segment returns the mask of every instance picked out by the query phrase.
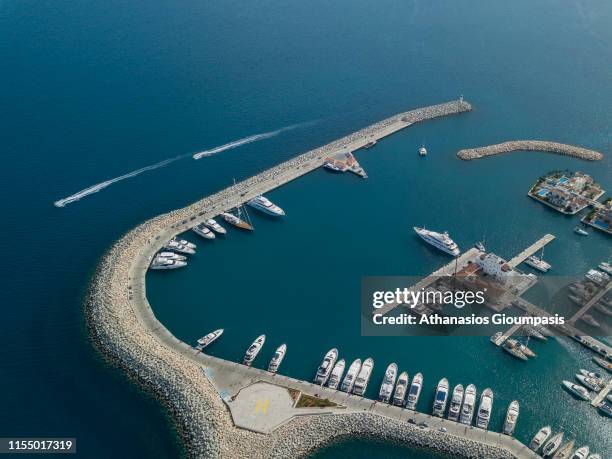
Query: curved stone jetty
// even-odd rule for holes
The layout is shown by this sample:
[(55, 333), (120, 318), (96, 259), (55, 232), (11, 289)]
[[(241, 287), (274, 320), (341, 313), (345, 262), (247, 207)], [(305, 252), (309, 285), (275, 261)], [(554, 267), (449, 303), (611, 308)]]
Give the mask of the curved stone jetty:
[(225, 379), (248, 378), (243, 387), (273, 378), (276, 383), (309, 395), (324, 394), (327, 398), (340, 397), (341, 393), (280, 375), (273, 376), (266, 372), (195, 352), (190, 346), (174, 337), (155, 317), (146, 297), (145, 276), (152, 258), (166, 241), (203, 221), (319, 167), (327, 154), (341, 150), (360, 148), (372, 139), (379, 139), (419, 121), (469, 110), (471, 105), (461, 100), (415, 110), (395, 116), (324, 146), (306, 153), (186, 207), (152, 219), (131, 230), (112, 246), (99, 263), (86, 299), (86, 314), (88, 326), (94, 344), (108, 360), (125, 370), (128, 376), (147, 389), (159, 399), (173, 416), (189, 457), (255, 458), (304, 456), (317, 447), (350, 436), (365, 436), (467, 457), (507, 458), (518, 457), (534, 457), (526, 447), (513, 438), (440, 420), (448, 425), (448, 432), (418, 428), (406, 422), (408, 416), (435, 421), (429, 416), (386, 405), (376, 404), (369, 400), (351, 395), (341, 402), (344, 408), (341, 413), (294, 416), (267, 434), (235, 426), (228, 408), (241, 392), (228, 392), (221, 384)]
[(536, 151), (547, 152), (570, 156), (585, 160), (594, 161), (603, 159), (603, 154), (599, 152), (576, 146), (549, 141), (527, 140), (515, 140), (478, 148), (460, 150), (457, 155), (460, 159), (469, 160), (515, 151)]

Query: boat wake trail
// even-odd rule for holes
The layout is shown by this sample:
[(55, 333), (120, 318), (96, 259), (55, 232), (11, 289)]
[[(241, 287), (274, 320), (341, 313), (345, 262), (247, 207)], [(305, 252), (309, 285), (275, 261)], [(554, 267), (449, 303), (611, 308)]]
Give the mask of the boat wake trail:
[(86, 188), (72, 195), (54, 202), (55, 207), (63, 207), (71, 203), (79, 200), (87, 196), (100, 191), (117, 182), (134, 177), (145, 172), (158, 169), (189, 155), (182, 155), (176, 157), (167, 159), (157, 163), (138, 169), (115, 178), (104, 181)]
[(248, 136), (244, 138), (230, 142), (226, 144), (193, 154), (193, 159), (197, 160), (206, 157), (214, 155), (227, 150), (239, 147), (243, 145), (262, 140), (277, 136), (283, 132), (295, 129), (313, 123), (301, 123), (284, 127), (277, 130)]

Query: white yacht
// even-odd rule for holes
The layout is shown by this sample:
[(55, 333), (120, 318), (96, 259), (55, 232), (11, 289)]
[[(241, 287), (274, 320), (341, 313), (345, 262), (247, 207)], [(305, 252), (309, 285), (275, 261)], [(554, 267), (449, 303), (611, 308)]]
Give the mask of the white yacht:
[(181, 268), (186, 266), (188, 264), (184, 261), (171, 259), (162, 257), (158, 255), (152, 261), (150, 265), (150, 269), (157, 270), (167, 270)]
[(477, 390), (475, 385), (471, 384), (466, 387), (460, 417), (460, 422), (467, 425), (471, 425), (473, 418), (475, 406)]
[(598, 409), (603, 413), (609, 417), (612, 417), (612, 402), (604, 401), (603, 402), (599, 404)]
[(268, 371), (272, 373), (277, 373), (278, 370), (286, 354), (287, 348), (287, 344), (283, 344), (277, 348), (268, 366)]
[(533, 438), (528, 447), (536, 453), (548, 439), (552, 432), (551, 427), (549, 426), (545, 426), (539, 430)]
[(571, 456), (574, 446), (575, 442), (576, 441), (572, 440), (561, 445), (554, 455), (552, 459), (570, 459), (570, 454)]
[(325, 168), (332, 171), (333, 172), (344, 172), (342, 169), (335, 164), (331, 162), (327, 161), (324, 165)]
[(248, 366), (251, 366), (253, 362), (261, 350), (265, 342), (266, 336), (261, 334), (251, 345), (247, 350), (242, 363)]
[(196, 349), (200, 351), (207, 347), (219, 338), (223, 333), (225, 329), (219, 329), (209, 333), (203, 337), (197, 340), (197, 344)]
[(443, 417), (444, 415), (448, 399), (449, 387), (448, 379), (444, 378), (439, 381), (435, 395), (434, 399), (433, 408), (433, 416)]
[(580, 369), (579, 372), (581, 375), (594, 379), (601, 386), (605, 386), (606, 382), (605, 381), (605, 377), (601, 373), (595, 372), (591, 372), (587, 370), (583, 369)]
[(414, 377), (408, 393), (406, 408), (411, 410), (415, 410), (419, 399), (422, 388), (423, 379), (423, 375), (421, 373), (417, 373)]
[(551, 265), (545, 261), (541, 258), (536, 256), (537, 255), (532, 255), (526, 259), (524, 263), (533, 268), (538, 270), (542, 272), (547, 272), (551, 269)]
[(576, 377), (581, 384), (589, 389), (593, 390), (594, 391), (599, 392), (603, 387), (599, 380), (580, 374), (577, 374)]
[(407, 392), (408, 384), (409, 380), (409, 376), (407, 372), (402, 372), (399, 376), (397, 382), (397, 386), (396, 384), (395, 390), (392, 401), (393, 405), (403, 407), (405, 404), (405, 400)]
[(206, 239), (214, 239), (215, 235), (204, 223), (200, 223), (192, 228), (192, 231), (198, 235)]
[(463, 385), (459, 384), (454, 387), (451, 399), (449, 409), (448, 415), (448, 419), (454, 421), (458, 421), (461, 410), (461, 406), (463, 401), (464, 391)]
[(184, 244), (188, 241), (173, 239), (169, 241), (164, 245), (164, 249), (172, 250), (177, 252), (191, 255), (195, 254), (195, 245), (191, 243)]
[(252, 207), (269, 215), (276, 216), (285, 216), (285, 211), (273, 203), (264, 196), (260, 195), (248, 201), (247, 204)]
[(338, 357), (338, 351), (335, 347), (327, 352), (320, 365), (317, 370), (314, 381), (320, 385), (324, 385), (329, 378), (334, 365)]
[(388, 404), (391, 399), (397, 376), (398, 368), (396, 363), (391, 363), (387, 368), (380, 388), (379, 395), (379, 401), (386, 403)]
[(362, 363), (361, 359), (357, 359), (352, 362), (344, 378), (340, 387), (341, 391), (349, 393), (351, 392), (355, 383), (356, 378), (361, 369)]
[(455, 257), (459, 256), (460, 251), (457, 245), (449, 236), (447, 232), (441, 233), (436, 232), (428, 230), (424, 228), (414, 227), (415, 232), (426, 242), (440, 250)]
[(579, 227), (575, 227), (574, 232), (580, 235), (584, 236), (588, 236), (590, 234), (584, 229)]
[(557, 451), (561, 444), (563, 440), (563, 436), (564, 436), (563, 432), (559, 432), (547, 441), (542, 450), (542, 457), (551, 456)]
[(513, 435), (517, 422), (520, 410), (519, 403), (516, 399), (510, 403), (506, 416), (503, 427), (503, 433), (507, 435)]
[(610, 263), (606, 262), (603, 262), (598, 265), (598, 269), (612, 276), (612, 266)]
[(253, 231), (254, 229), (252, 225), (248, 222), (233, 214), (229, 212), (225, 212), (220, 214), (223, 219), (228, 223), (238, 228), (246, 230)]
[(157, 256), (173, 260), (185, 261), (187, 258), (186, 256), (177, 254), (173, 252), (164, 251), (157, 253)]
[(572, 382), (564, 380), (562, 383), (565, 388), (573, 394), (582, 399), (586, 401), (590, 399), (590, 395), (588, 390), (584, 387), (580, 385), (572, 383)]
[(418, 150), (419, 155), (422, 156), (426, 156), (427, 154), (427, 150), (423, 144)]
[(214, 219), (210, 219), (206, 220), (205, 225), (212, 230), (217, 233), (223, 235), (227, 233), (227, 230), (222, 226)]
[(571, 457), (571, 459), (587, 459), (590, 449), (587, 445), (582, 447), (578, 448)]
[(600, 455), (598, 454), (592, 454), (588, 456), (588, 459), (602, 459)]
[(599, 357), (593, 357), (593, 360), (596, 364), (610, 372), (612, 372), (612, 362), (606, 360)]
[(611, 277), (607, 274), (603, 272), (594, 269), (590, 269), (585, 276), (588, 279), (592, 281), (601, 286), (605, 286), (609, 281)]
[(340, 359), (335, 365), (332, 371), (329, 379), (327, 384), (329, 388), (333, 389), (337, 389), (339, 385), (343, 375), (345, 368), (346, 364), (345, 359)]
[(493, 402), (493, 392), (490, 388), (486, 388), (481, 395), (480, 403), (477, 418), (477, 427), (484, 429), (488, 429), (489, 424), (492, 410)]
[(371, 358), (367, 358), (363, 363), (355, 381), (352, 393), (361, 396), (365, 395), (365, 394), (374, 365), (374, 360)]

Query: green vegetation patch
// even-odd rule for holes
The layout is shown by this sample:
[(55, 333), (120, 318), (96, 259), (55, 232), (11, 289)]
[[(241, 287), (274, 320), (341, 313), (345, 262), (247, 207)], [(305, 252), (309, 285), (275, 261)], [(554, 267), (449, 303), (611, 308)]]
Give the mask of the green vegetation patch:
[(324, 399), (305, 394), (301, 394), (301, 395), (296, 404), (296, 408), (302, 408), (325, 407), (337, 407), (338, 405), (334, 402), (333, 402), (328, 399)]

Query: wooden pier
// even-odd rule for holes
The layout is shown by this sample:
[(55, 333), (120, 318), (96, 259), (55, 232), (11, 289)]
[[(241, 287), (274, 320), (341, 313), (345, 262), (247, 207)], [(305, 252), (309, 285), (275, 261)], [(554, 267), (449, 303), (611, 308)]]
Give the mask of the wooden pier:
[(524, 250), (516, 256), (511, 259), (507, 264), (513, 268), (514, 268), (524, 261), (530, 256), (534, 254), (556, 238), (551, 234), (547, 234)]
[(612, 289), (612, 281), (611, 281), (596, 294), (578, 311), (567, 321), (571, 324), (574, 324), (578, 320), (586, 313), (602, 298)]

